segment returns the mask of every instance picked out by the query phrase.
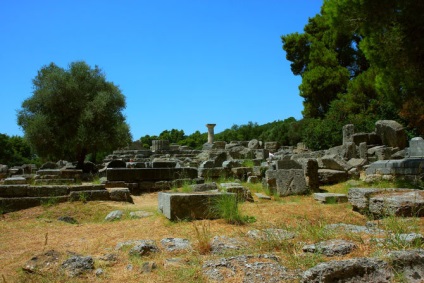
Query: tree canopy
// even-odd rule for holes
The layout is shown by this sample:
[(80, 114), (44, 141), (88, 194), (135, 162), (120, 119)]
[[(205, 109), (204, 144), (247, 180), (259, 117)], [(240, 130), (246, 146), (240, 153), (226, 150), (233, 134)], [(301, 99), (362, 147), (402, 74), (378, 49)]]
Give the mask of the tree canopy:
[(99, 67), (92, 68), (83, 61), (71, 63), (68, 69), (64, 69), (52, 63), (41, 68), (33, 81), (33, 95), (22, 103), (22, 108), (18, 113), (18, 123), (23, 129), (26, 139), (32, 146), (40, 157), (47, 159), (64, 159), (78, 162), (81, 167), (87, 154), (110, 150), (125, 146), (132, 141), (129, 129), (122, 112), (125, 107), (125, 98), (118, 86), (106, 80), (105, 75)]
[(424, 135), (424, 40), (422, 36), (424, 32), (424, 2), (411, 0), (324, 0), (320, 13), (308, 20), (303, 33), (295, 33), (282, 36), (283, 48), (286, 52), (287, 59), (292, 62), (291, 67), (293, 74), (302, 76), (302, 82), (299, 88), (300, 94), (304, 99), (303, 117), (332, 120), (334, 122), (353, 123), (365, 129), (377, 119), (396, 119), (409, 126), (410, 131)]

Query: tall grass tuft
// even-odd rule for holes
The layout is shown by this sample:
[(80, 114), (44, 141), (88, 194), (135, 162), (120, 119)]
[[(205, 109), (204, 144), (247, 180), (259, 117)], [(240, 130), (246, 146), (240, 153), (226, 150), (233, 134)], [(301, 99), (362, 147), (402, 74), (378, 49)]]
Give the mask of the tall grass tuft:
[(200, 229), (194, 222), (193, 224), (198, 244), (198, 250), (200, 254), (204, 255), (210, 253), (211, 249), (211, 240), (212, 236), (210, 230), (210, 222), (207, 226), (206, 222), (202, 222)]
[(242, 214), (239, 209), (237, 200), (235, 194), (222, 194), (222, 196), (216, 199), (212, 205), (211, 212), (212, 214), (224, 219), (228, 224), (242, 225), (256, 221), (254, 217), (243, 215)]

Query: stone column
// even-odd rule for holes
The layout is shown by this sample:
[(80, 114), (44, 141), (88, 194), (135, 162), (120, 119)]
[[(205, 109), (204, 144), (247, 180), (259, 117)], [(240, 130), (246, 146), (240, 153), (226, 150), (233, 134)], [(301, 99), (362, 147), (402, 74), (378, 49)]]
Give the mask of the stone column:
[(214, 126), (215, 128), (216, 124), (206, 124), (206, 126), (208, 129), (208, 142), (209, 144), (213, 144), (214, 140)]

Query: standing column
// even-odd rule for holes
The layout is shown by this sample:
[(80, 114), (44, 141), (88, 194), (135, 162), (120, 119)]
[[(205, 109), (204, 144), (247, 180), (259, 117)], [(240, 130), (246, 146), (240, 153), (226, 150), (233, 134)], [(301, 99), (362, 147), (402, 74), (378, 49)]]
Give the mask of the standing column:
[(209, 144), (213, 144), (214, 140), (214, 126), (215, 128), (216, 124), (206, 124), (206, 126), (208, 129), (208, 142)]

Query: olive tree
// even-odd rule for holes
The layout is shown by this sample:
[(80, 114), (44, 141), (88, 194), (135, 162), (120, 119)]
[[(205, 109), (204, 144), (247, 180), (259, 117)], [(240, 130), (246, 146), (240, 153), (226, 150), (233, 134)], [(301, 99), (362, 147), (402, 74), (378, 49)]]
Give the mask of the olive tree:
[(127, 145), (131, 140), (129, 127), (122, 112), (126, 105), (124, 96), (118, 86), (106, 80), (105, 75), (99, 67), (92, 68), (84, 62), (78, 61), (70, 64), (68, 69), (64, 69), (52, 63), (41, 68), (33, 80), (33, 95), (22, 102), (22, 108), (18, 112), (18, 125), (22, 127), (26, 138), (39, 156), (46, 159), (64, 159), (78, 162), (78, 167), (81, 168), (87, 154), (102, 151), (109, 151)]

